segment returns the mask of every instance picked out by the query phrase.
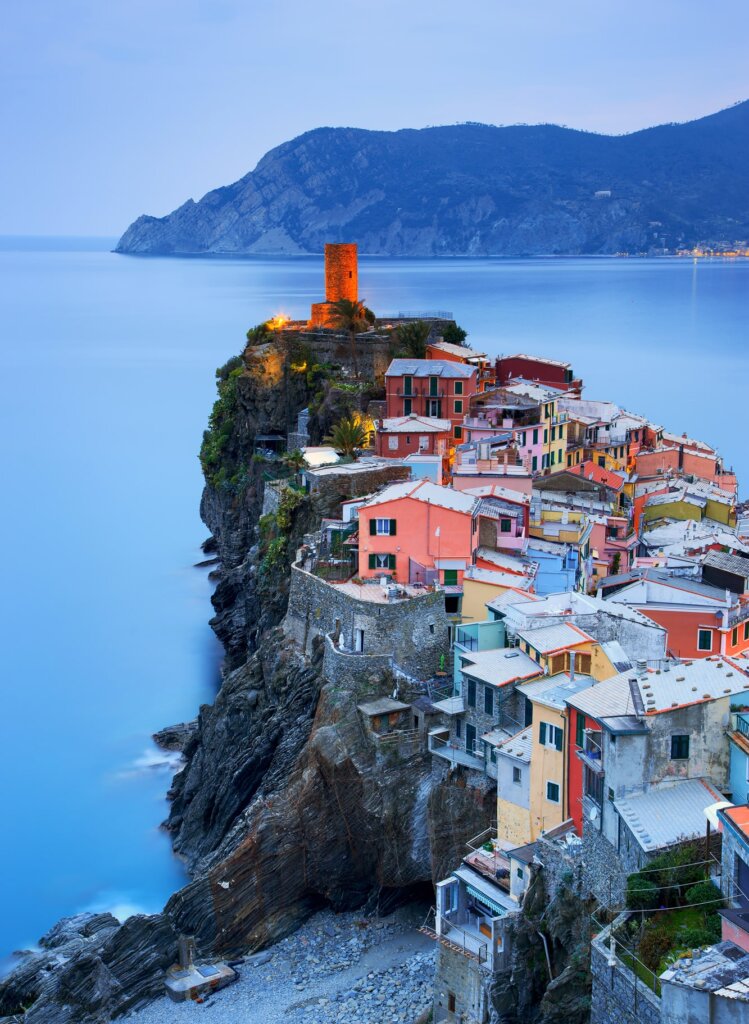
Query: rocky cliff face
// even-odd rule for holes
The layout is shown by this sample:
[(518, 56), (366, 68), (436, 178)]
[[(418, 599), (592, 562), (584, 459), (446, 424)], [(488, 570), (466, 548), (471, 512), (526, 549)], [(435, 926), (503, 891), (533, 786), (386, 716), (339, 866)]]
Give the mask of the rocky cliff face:
[(320, 253), (328, 240), (357, 240), (360, 252), (387, 255), (515, 255), (635, 252), (749, 237), (749, 101), (700, 120), (681, 125), (666, 125), (619, 137), (602, 136), (549, 125), (498, 127), (474, 124), (394, 132), (376, 132), (347, 128), (322, 128), (307, 133), (269, 152), (251, 173), (231, 185), (211, 191), (197, 203), (190, 200), (164, 218), (142, 216), (129, 227), (117, 246), (122, 253)]

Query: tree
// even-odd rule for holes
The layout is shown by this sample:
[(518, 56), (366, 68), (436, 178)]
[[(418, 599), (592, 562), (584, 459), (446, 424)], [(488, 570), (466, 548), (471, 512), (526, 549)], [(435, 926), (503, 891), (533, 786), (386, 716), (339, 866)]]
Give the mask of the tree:
[(283, 463), (291, 470), (295, 473), (297, 473), (305, 466), (305, 458), (303, 452), (299, 449), (285, 452), (282, 456)]
[(455, 323), (450, 323), (444, 328), (443, 335), (443, 340), (448, 343), (459, 345), (463, 345), (467, 336), (467, 332)]
[(326, 444), (330, 444), (340, 453), (346, 456), (353, 456), (356, 450), (365, 446), (367, 442), (367, 431), (359, 415), (354, 412), (351, 416), (342, 418), (333, 428), (328, 436), (324, 439)]
[(409, 357), (419, 359), (425, 358), (427, 341), (431, 329), (428, 323), (419, 320), (410, 322), (400, 325), (397, 329), (397, 337), (402, 353)]
[(364, 300), (354, 300), (342, 299), (332, 304), (332, 320), (336, 328), (349, 334), (352, 361), (355, 374), (358, 378), (358, 355), (356, 341), (356, 335), (368, 329), (373, 323), (375, 318), (373, 312), (366, 307)]

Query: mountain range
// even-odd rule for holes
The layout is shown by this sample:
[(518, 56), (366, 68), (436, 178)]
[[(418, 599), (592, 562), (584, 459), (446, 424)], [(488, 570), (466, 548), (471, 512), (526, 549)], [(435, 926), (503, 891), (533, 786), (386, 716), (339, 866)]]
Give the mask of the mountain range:
[(326, 241), (357, 241), (361, 253), (397, 256), (587, 254), (660, 251), (703, 244), (729, 243), (749, 239), (749, 100), (716, 113), (687, 123), (662, 125), (621, 136), (595, 134), (547, 124), (499, 127), (473, 123), (388, 132), (329, 126), (312, 130), (269, 151), (251, 172), (232, 184), (215, 189), (196, 202), (191, 199), (163, 218), (142, 215), (124, 232), (116, 251), (135, 254), (296, 254), (321, 252)]

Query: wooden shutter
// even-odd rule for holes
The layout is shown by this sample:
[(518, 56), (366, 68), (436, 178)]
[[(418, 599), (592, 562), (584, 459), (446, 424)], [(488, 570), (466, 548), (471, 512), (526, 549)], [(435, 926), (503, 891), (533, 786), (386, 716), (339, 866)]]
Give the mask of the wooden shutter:
[(563, 747), (563, 733), (560, 728), (556, 727), (555, 730), (555, 744), (556, 750), (561, 752)]
[(376, 569), (376, 555), (370, 553), (368, 563), (369, 561), (369, 569)]
[(395, 537), (396, 533), (396, 520), (394, 519), (390, 519), (390, 535)]
[(391, 553), (388, 557), (388, 566), (391, 570), (396, 568), (396, 556)]
[(539, 740), (541, 745), (544, 745), (546, 741), (546, 723), (542, 721), (539, 724)]
[(376, 519), (372, 518), (369, 522), (369, 534), (372, 536), (376, 535)]

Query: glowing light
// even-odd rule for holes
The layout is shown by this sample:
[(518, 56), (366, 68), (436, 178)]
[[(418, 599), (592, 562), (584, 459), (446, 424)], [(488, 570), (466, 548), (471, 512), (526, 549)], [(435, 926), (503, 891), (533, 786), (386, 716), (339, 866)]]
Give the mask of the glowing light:
[(291, 319), (285, 314), (280, 313), (275, 315), (269, 320), (268, 320), (266, 325), (268, 329), (273, 331), (282, 329)]

